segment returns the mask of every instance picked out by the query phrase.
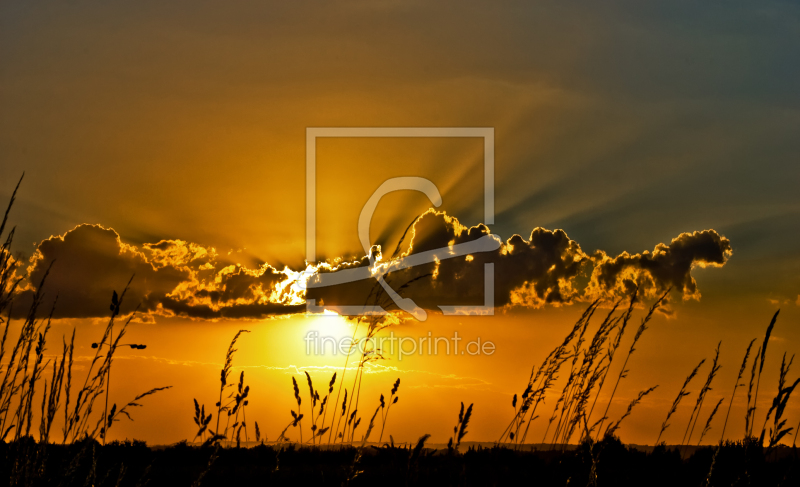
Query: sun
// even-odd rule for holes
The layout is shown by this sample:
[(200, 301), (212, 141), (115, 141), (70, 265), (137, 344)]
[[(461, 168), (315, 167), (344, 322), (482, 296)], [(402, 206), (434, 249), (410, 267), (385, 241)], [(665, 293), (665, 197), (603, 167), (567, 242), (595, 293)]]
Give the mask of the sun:
[(352, 339), (356, 323), (332, 311), (326, 310), (321, 314), (306, 317), (302, 332), (305, 348), (308, 355), (322, 357), (327, 360), (336, 357), (344, 357), (343, 352), (347, 350)]

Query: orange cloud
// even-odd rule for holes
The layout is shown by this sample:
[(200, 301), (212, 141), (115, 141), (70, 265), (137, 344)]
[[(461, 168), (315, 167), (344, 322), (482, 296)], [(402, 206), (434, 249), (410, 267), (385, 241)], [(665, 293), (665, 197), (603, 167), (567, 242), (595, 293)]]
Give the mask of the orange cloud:
[[(659, 244), (654, 251), (631, 255), (627, 251), (614, 258), (599, 250), (590, 256), (562, 230), (548, 230), (537, 226), (527, 239), (517, 234), (501, 243), (496, 251), (475, 253), (468, 256), (443, 260), (391, 273), (385, 278), (396, 289), (404, 287), (403, 297), (410, 298), (423, 308), (436, 310), (439, 305), (479, 305), (483, 303), (484, 283), (484, 263), (494, 263), (494, 306), (542, 307), (549, 304), (557, 306), (600, 297), (613, 298), (628, 294), (635, 285), (648, 297), (671, 287), (685, 299), (699, 299), (700, 295), (691, 271), (694, 267), (723, 266), (732, 253), (729, 240), (712, 230), (681, 234), (669, 244)], [(411, 240), (402, 256), (407, 257), (418, 253), (460, 244), (490, 235), (489, 228), (482, 224), (469, 228), (461, 225), (456, 218), (429, 209), (411, 227)], [(308, 297), (330, 304), (363, 304), (375, 287), (375, 281), (361, 281), (327, 288), (310, 289)], [(358, 265), (368, 265), (363, 261)]]
[(26, 286), (16, 298), (14, 307), (18, 314), (28, 309), (37, 286), (49, 266), (53, 264), (45, 283), (46, 298), (42, 306), (48, 309), (58, 295), (54, 317), (63, 318), (87, 318), (107, 315), (111, 291), (120, 291), (133, 276), (121, 312), (130, 313), (138, 306), (141, 312), (211, 319), (226, 317), (254, 318), (300, 311), (299, 306), (289, 290), (276, 293), (282, 281), (291, 280), (291, 276), (266, 265), (254, 270), (233, 263), (220, 260), (214, 249), (178, 240), (166, 240), (153, 244), (145, 244), (140, 248), (124, 243), (113, 229), (87, 224), (80, 225), (60, 236), (55, 236), (41, 242), (28, 267)]
[(652, 252), (647, 251), (632, 255), (625, 251), (613, 259), (599, 250), (592, 258), (595, 264), (587, 294), (597, 297), (627, 293), (636, 285), (647, 296), (655, 296), (670, 287), (681, 293), (684, 299), (700, 299), (700, 294), (695, 280), (690, 271), (695, 267), (722, 267), (732, 255), (730, 241), (713, 230), (705, 230), (688, 233), (682, 233), (668, 244), (658, 244)]
[[(303, 275), (289, 268), (279, 270), (265, 263), (253, 270), (218, 255), (216, 249), (180, 240), (166, 240), (138, 247), (124, 243), (113, 229), (85, 224), (41, 242), (30, 261), (24, 286), (15, 299), (16, 314), (25, 313), (48, 266), (53, 263), (45, 284), (46, 298), (42, 305), (47, 310), (58, 294), (55, 318), (85, 318), (106, 316), (112, 290), (120, 291), (134, 274), (122, 311), (129, 314), (137, 305), (144, 314), (209, 319), (234, 318), (255, 319), (305, 311), (305, 298), (330, 306), (338, 304), (360, 305), (377, 296), (382, 306), (392, 310), (392, 305), (372, 278), (329, 287), (305, 289), (299, 285)], [(729, 240), (712, 230), (681, 234), (670, 243), (657, 245), (654, 251), (631, 254), (625, 252), (613, 258), (601, 251), (589, 255), (562, 230), (552, 230), (536, 227), (526, 239), (517, 234), (498, 244), (496, 250), (472, 253), (467, 256), (441, 259), (389, 273), (385, 278), (393, 288), (425, 309), (438, 310), (440, 305), (479, 305), (484, 303), (484, 264), (494, 264), (494, 305), (502, 308), (556, 306), (599, 297), (613, 298), (627, 293), (636, 285), (648, 297), (671, 287), (685, 299), (699, 299), (700, 294), (691, 272), (694, 267), (723, 266), (732, 253)], [(429, 210), (410, 226), (406, 246), (385, 257), (384, 261), (461, 244), (491, 235), (489, 228), (482, 224), (468, 228), (448, 214)], [(307, 270), (328, 273), (370, 265), (366, 257), (356, 261), (324, 263)], [(377, 245), (372, 250), (376, 256), (381, 250)]]

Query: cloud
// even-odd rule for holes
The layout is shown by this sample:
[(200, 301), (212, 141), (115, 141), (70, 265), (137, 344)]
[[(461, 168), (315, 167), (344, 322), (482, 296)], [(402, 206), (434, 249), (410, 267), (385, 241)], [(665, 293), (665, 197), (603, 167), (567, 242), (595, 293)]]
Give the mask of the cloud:
[(45, 298), (40, 306), (48, 311), (58, 295), (54, 316), (58, 318), (108, 317), (112, 291), (121, 292), (127, 282), (133, 277), (121, 309), (122, 314), (131, 313), (138, 305), (140, 312), (208, 319), (227, 318), (257, 318), (300, 311), (299, 301), (288, 292), (282, 291), (281, 282), (288, 279), (287, 275), (267, 265), (255, 270), (219, 259), (214, 249), (178, 240), (166, 240), (153, 244), (145, 244), (140, 248), (124, 243), (113, 229), (84, 223), (62, 235), (49, 238), (39, 244), (27, 270), (27, 285), (14, 301), (15, 316), (24, 316), (31, 304), (36, 289), (50, 266), (43, 290)]
[(651, 253), (647, 251), (634, 255), (624, 252), (613, 259), (600, 250), (593, 258), (595, 265), (588, 291), (590, 294), (605, 295), (628, 292), (635, 284), (650, 297), (671, 287), (682, 295), (684, 299), (700, 299), (700, 294), (695, 280), (690, 271), (695, 267), (722, 267), (732, 254), (730, 241), (713, 230), (705, 230), (688, 233), (682, 233), (668, 244), (659, 243)]
[(163, 296), (190, 277), (189, 271), (175, 266), (154, 267), (140, 250), (122, 242), (115, 231), (98, 225), (81, 225), (61, 236), (50, 237), (40, 243), (28, 269), (27, 287), (16, 300), (14, 307), (16, 313), (26, 313), (33, 294), (51, 263), (51, 268), (44, 287), (45, 299), (42, 306), (48, 310), (58, 295), (55, 317), (91, 317), (108, 315), (112, 290), (121, 291), (131, 277), (136, 274), (136, 279), (127, 294), (121, 311), (128, 314), (139, 302), (146, 311), (150, 302), (157, 296)]
[[(588, 258), (576, 241), (570, 239), (564, 231), (535, 228), (526, 239), (517, 234), (503, 242), (496, 251), (475, 253), (468, 257), (443, 260), (439, 263), (436, 278), (410, 288), (410, 297), (418, 299), (423, 306), (433, 310), (438, 305), (465, 304), (483, 304), (485, 263), (494, 263), (495, 304), (499, 306), (522, 304), (539, 307), (545, 304), (567, 304), (577, 295), (572, 285)], [(445, 214), (431, 211), (422, 216), (415, 226), (409, 254), (467, 242), (491, 234), (485, 225), (468, 228), (461, 226), (456, 219)], [(397, 278), (401, 282), (416, 278), (431, 270), (424, 267)]]
[[(647, 296), (652, 296), (671, 287), (685, 299), (700, 299), (700, 294), (691, 272), (694, 267), (723, 266), (732, 253), (729, 240), (712, 230), (681, 234), (669, 244), (658, 244), (654, 250), (631, 255), (628, 251), (612, 258), (601, 250), (589, 255), (562, 230), (548, 230), (537, 226), (526, 239), (517, 234), (499, 243), (497, 250), (438, 260), (429, 264), (401, 270), (387, 275), (386, 280), (396, 290), (404, 288), (402, 295), (425, 309), (437, 309), (441, 305), (481, 305), (484, 301), (484, 264), (494, 264), (494, 306), (520, 306), (538, 308), (549, 304), (557, 306), (603, 297), (612, 298), (628, 295), (635, 284)], [(407, 257), (437, 249), (452, 247), (490, 235), (490, 231), (484, 224), (465, 228), (456, 218), (429, 209), (412, 227), (410, 242), (402, 256)], [(310, 289), (307, 297), (329, 304), (365, 304), (372, 290), (377, 289), (374, 279), (327, 288)], [(367, 263), (363, 260), (354, 265), (363, 266)]]
[[(402, 296), (431, 311), (442, 305), (480, 306), (484, 303), (485, 264), (493, 264), (495, 306), (540, 308), (546, 305), (560, 306), (601, 297), (612, 298), (627, 295), (635, 284), (649, 297), (671, 287), (685, 299), (700, 299), (700, 293), (691, 272), (694, 267), (723, 266), (732, 253), (729, 240), (712, 230), (681, 234), (668, 244), (658, 244), (653, 251), (634, 254), (625, 252), (613, 258), (602, 251), (587, 253), (562, 230), (533, 229), (526, 238), (516, 234), (503, 241), (482, 224), (468, 228), (446, 213), (428, 210), (410, 228), (407, 236), (393, 255), (383, 255), (377, 245), (371, 251), (384, 264), (396, 258), (412, 259), (436, 252), (433, 261), (391, 272), (384, 279)], [(200, 319), (255, 319), (304, 312), (306, 298), (324, 306), (373, 304), (375, 298), (385, 309), (395, 309), (393, 303), (372, 278), (306, 291), (298, 283), (302, 273), (286, 268), (280, 271), (265, 263), (253, 270), (218, 255), (214, 248), (179, 240), (165, 240), (136, 247), (123, 242), (113, 229), (85, 224), (41, 242), (29, 263), (25, 286), (14, 302), (15, 316), (24, 316), (41, 281), (52, 262), (45, 284), (42, 307), (48, 311), (58, 294), (55, 318), (91, 318), (108, 316), (111, 291), (120, 291), (134, 274), (121, 311), (128, 314), (137, 307), (147, 316), (177, 316)], [(325, 263), (310, 269), (326, 274), (368, 267), (370, 261), (366, 256), (357, 261)], [(495, 242), (490, 250), (450, 258), (453, 248), (480, 239)]]
[[(470, 254), (453, 258), (442, 258), (430, 263), (389, 273), (385, 279), (395, 290), (403, 289), (402, 296), (410, 299), (423, 308), (437, 310), (439, 305), (480, 305), (484, 303), (484, 284), (485, 264), (494, 263), (495, 305), (502, 306), (520, 304), (539, 306), (546, 304), (568, 304), (578, 295), (572, 284), (589, 258), (575, 241), (571, 240), (562, 230), (552, 231), (536, 227), (527, 239), (516, 234), (504, 242), (498, 242), (497, 250)], [(411, 234), (407, 249), (398, 256), (407, 258), (427, 252), (450, 248), (492, 235), (484, 224), (466, 228), (455, 218), (430, 209), (418, 219), (410, 230)], [(365, 304), (372, 290), (376, 288), (374, 279), (330, 287), (309, 289), (308, 297), (327, 304)], [(363, 259), (357, 266), (368, 265)], [(341, 266), (332, 270), (343, 270)]]

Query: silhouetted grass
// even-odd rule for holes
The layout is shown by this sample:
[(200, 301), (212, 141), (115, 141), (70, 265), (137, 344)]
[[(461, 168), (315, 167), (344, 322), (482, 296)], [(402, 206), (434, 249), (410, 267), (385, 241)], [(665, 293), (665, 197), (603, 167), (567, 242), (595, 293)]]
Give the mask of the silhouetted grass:
[[(91, 463), (91, 469), (81, 481), (91, 485), (96, 481), (97, 465), (95, 440), (99, 437), (105, 442), (108, 430), (123, 416), (131, 420), (129, 409), (142, 405), (137, 401), (170, 387), (157, 387), (141, 394), (120, 408), (112, 404), (109, 412), (108, 395), (112, 365), (115, 353), (135, 312), (124, 322), (115, 336), (114, 325), (129, 286), (118, 295), (114, 290), (110, 306), (111, 315), (95, 353), (86, 374), (83, 384), (72, 401), (72, 379), (75, 332), (74, 328), (69, 344), (62, 338), (61, 354), (53, 359), (45, 359), (51, 323), (58, 302), (57, 295), (47, 315), (43, 317), (40, 307), (47, 289), (47, 278), (55, 262), (50, 262), (33, 295), (31, 303), (20, 325), (19, 335), (5, 361), (8, 335), (12, 322), (12, 306), (23, 274), (21, 263), (13, 258), (11, 250), (14, 232), (12, 227), (0, 249), (0, 321), (4, 326), (0, 349), (0, 441), (11, 440), (7, 445), (6, 470), (0, 477), (9, 480), (10, 485), (48, 485), (57, 480), (64, 485), (82, 463)], [(55, 447), (49, 443), (53, 424), (63, 403), (64, 419), (62, 444), (80, 444), (75, 457), (52, 470), (48, 458)], [(0, 238), (4, 234), (9, 215), (21, 182), (21, 178), (14, 190), (0, 227)], [(38, 442), (32, 435), (37, 392), (40, 398), (38, 405)], [(100, 395), (105, 395), (102, 414), (93, 410)], [(118, 477), (124, 477), (124, 468), (120, 468)]]

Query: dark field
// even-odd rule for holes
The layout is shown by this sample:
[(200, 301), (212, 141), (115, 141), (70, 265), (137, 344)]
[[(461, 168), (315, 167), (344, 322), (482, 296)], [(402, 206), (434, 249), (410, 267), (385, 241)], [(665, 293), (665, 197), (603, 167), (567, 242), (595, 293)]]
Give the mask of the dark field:
[(787, 486), (800, 485), (800, 464), (796, 448), (782, 447), (773, 451), (765, 458), (764, 449), (754, 444), (728, 443), (721, 448), (703, 446), (683, 460), (677, 447), (659, 447), (649, 453), (624, 445), (615, 438), (609, 438), (591, 447), (587, 443), (567, 451), (516, 451), (511, 448), (470, 446), (462, 454), (451, 450), (389, 446), (324, 450), (289, 446), (261, 445), (251, 448), (202, 448), (182, 443), (167, 447), (150, 449), (144, 442), (112, 443), (104, 447), (91, 440), (64, 446), (42, 445), (26, 440), (2, 444), (2, 470), (0, 478), (8, 479), (8, 485), (123, 486), (262, 485), (317, 485), (324, 486), (359, 485), (493, 485), (530, 484), (547, 486), (584, 485), (630, 486)]

